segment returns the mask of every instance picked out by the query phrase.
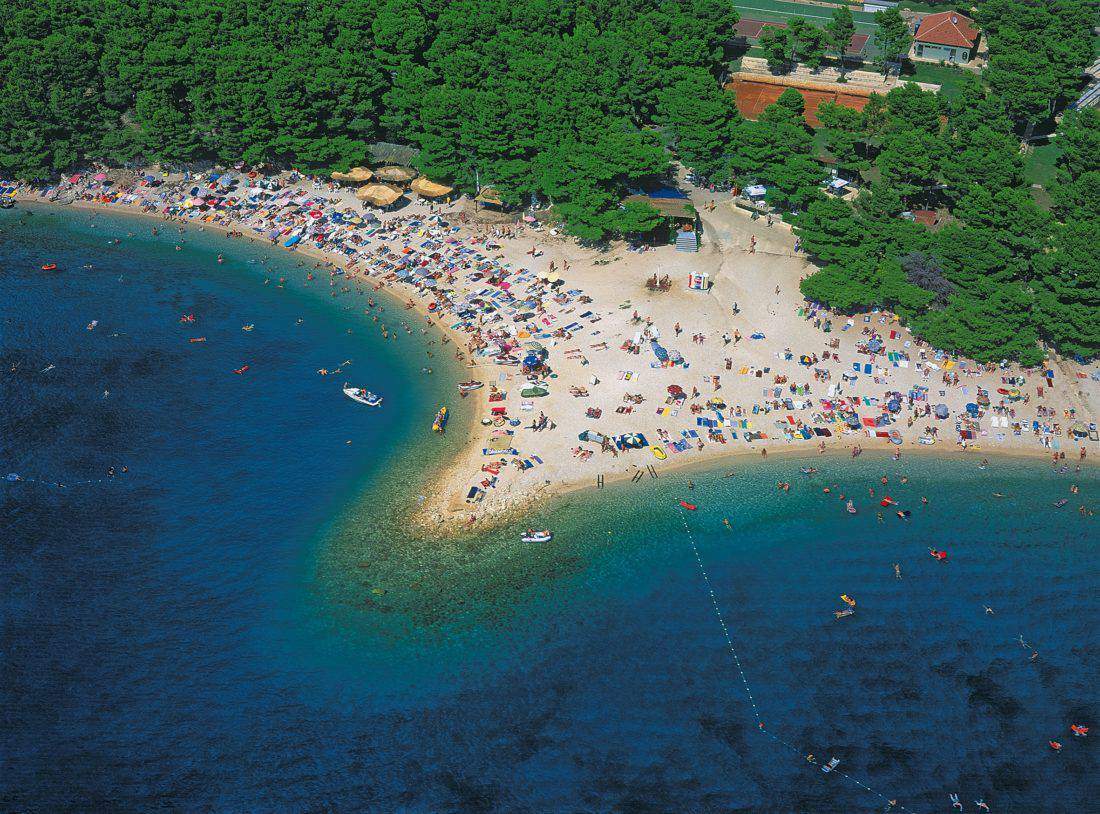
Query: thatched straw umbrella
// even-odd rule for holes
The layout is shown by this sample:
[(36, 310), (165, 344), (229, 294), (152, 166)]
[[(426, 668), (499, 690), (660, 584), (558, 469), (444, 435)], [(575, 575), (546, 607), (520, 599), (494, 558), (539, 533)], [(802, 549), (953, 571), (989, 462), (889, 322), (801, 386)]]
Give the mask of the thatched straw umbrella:
[(474, 200), (478, 202), (495, 206), (502, 208), (505, 206), (500, 194), (495, 190), (484, 186)]
[(387, 166), (376, 169), (375, 176), (383, 181), (398, 183), (406, 183), (417, 177), (417, 173), (413, 170), (405, 167), (397, 166)]
[(372, 183), (359, 188), (356, 192), (356, 198), (378, 207), (385, 207), (391, 205), (403, 196), (403, 190), (395, 185), (382, 183)]
[(346, 173), (334, 172), (331, 174), (332, 179), (340, 183), (364, 183), (371, 180), (374, 176), (373, 172), (367, 168), (363, 167), (354, 167)]
[(436, 198), (451, 194), (455, 188), (433, 182), (423, 177), (414, 180), (411, 185), (412, 190), (422, 197), (431, 198)]

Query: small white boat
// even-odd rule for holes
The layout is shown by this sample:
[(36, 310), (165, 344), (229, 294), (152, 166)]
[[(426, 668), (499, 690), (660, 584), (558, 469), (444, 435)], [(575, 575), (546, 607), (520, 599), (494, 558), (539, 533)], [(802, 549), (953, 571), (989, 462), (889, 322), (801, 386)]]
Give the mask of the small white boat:
[(480, 381), (472, 380), (470, 381), (462, 382), (458, 385), (460, 392), (467, 393), (481, 388), (485, 385)]
[(846, 505), (846, 509), (849, 514), (856, 514), (857, 510), (852, 500), (848, 500)]
[(537, 531), (528, 529), (528, 531), (521, 536), (521, 541), (527, 543), (539, 543), (548, 542), (553, 539), (553, 535), (549, 530)]
[(382, 397), (364, 389), (352, 387), (345, 384), (343, 388), (344, 394), (351, 399), (367, 406), (376, 407), (381, 405), (383, 400)]
[(836, 757), (832, 757), (828, 763), (821, 767), (823, 772), (828, 773), (835, 769), (837, 765), (839, 765), (840, 760)]

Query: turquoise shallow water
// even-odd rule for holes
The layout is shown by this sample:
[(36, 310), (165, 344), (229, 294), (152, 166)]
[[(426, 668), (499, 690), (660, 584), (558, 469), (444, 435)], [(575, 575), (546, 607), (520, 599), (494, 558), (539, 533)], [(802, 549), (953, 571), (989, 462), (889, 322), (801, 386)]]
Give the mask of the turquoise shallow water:
[[(994, 811), (1088, 811), (1097, 793), (1094, 740), (1072, 738), (1069, 723), (1096, 723), (1097, 520), (1079, 516), (1077, 505), (1096, 507), (1097, 471), (1058, 473), (1042, 462), (995, 460), (990, 468), (929, 457), (818, 459), (821, 475), (803, 476), (796, 459), (729, 466), (568, 495), (537, 511), (532, 522), (557, 532), (549, 546), (523, 546), (515, 528), (449, 541), (415, 535), (401, 518), (455, 438), (439, 440), (424, 431), (451, 382), (419, 374), (427, 348), (415, 337), (385, 343), (361, 312), (365, 295), (330, 296), (324, 276), (308, 289), (294, 257), (191, 231), (179, 253), (173, 235), (148, 236), (152, 221), (37, 209), (0, 218), (0, 305), (5, 423), (0, 469), (73, 483), (125, 463), (131, 471), (108, 482), (77, 487), (3, 483), (3, 754), (0, 799), (11, 810), (418, 811), (882, 811), (885, 801), (837, 774), (824, 775), (803, 756), (840, 757), (840, 769), (915, 811), (947, 810), (949, 792), (989, 801)], [(352, 378), (386, 394), (383, 411), (356, 409), (318, 369), (349, 359)], [(882, 475), (912, 519), (882, 518), (868, 493)], [(702, 563), (767, 734), (761, 733), (698, 563)], [(854, 617), (835, 620), (842, 592), (858, 600)], [(845, 514), (838, 493), (855, 494), (860, 514)], [(945, 564), (927, 555), (932, 545), (950, 552)], [(53, 276), (37, 270), (48, 259), (63, 269)], [(176, 321), (190, 310), (200, 319), (193, 327)], [(1045, 744), (1053, 737), (1066, 745), (1057, 756)]]

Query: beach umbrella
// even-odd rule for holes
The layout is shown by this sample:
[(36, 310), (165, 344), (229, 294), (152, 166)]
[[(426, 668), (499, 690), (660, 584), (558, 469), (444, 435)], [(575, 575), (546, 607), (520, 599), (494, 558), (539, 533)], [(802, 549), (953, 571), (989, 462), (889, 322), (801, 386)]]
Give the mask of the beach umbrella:
[(402, 197), (404, 193), (400, 188), (390, 184), (380, 183), (373, 183), (360, 187), (356, 192), (356, 197), (372, 205), (382, 207), (391, 205)]
[(947, 405), (943, 404), (939, 404), (934, 408), (934, 412), (937, 418), (944, 419), (948, 418), (950, 413)]
[(75, 174), (68, 178), (69, 183), (75, 184), (79, 182), (81, 177), (79, 174)]
[(482, 203), (486, 203), (500, 207), (503, 207), (503, 200), (498, 192), (491, 188), (484, 187), (476, 197), (475, 200)]
[(979, 412), (979, 408), (978, 404), (974, 403), (966, 403), (965, 408), (967, 413), (972, 416), (977, 416)]
[(363, 167), (354, 167), (346, 173), (334, 172), (331, 175), (332, 179), (341, 183), (357, 183), (361, 184), (371, 180), (374, 176), (373, 172), (367, 168)]
[(413, 170), (406, 167), (396, 166), (386, 166), (377, 169), (374, 174), (379, 179), (386, 182), (405, 183), (417, 177), (417, 173)]
[(883, 345), (882, 341), (876, 338), (872, 338), (868, 343), (868, 347), (871, 351), (876, 353), (882, 349)]
[(107, 178), (106, 174), (102, 172), (94, 174), (94, 180), (98, 181), (102, 181)]

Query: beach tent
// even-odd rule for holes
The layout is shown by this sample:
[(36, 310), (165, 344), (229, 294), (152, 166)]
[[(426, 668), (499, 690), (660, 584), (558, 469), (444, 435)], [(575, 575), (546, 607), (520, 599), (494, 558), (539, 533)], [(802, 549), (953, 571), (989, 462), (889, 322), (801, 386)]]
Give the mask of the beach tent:
[(385, 166), (375, 170), (375, 176), (384, 182), (405, 183), (417, 177), (416, 171), (406, 167), (396, 166)]
[(414, 179), (411, 185), (412, 190), (422, 197), (435, 198), (451, 194), (453, 191), (453, 187), (435, 183), (425, 178), (422, 177)]
[(391, 184), (379, 183), (373, 183), (360, 187), (356, 192), (356, 197), (365, 202), (375, 206), (384, 207), (391, 205), (405, 195), (402, 189)]

